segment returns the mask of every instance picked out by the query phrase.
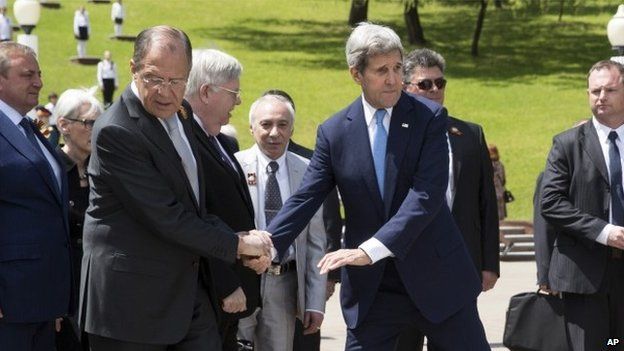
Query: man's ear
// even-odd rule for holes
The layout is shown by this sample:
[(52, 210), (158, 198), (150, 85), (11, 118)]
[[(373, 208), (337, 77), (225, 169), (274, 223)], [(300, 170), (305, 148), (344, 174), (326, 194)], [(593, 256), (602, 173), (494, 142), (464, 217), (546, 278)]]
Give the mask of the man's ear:
[(130, 59), (129, 63), (130, 65), (131, 73), (135, 74), (136, 73), (137, 73), (135, 61), (134, 63), (133, 59)]
[(213, 93), (213, 91), (210, 86), (209, 84), (202, 84), (199, 89), (199, 96), (200, 100), (204, 103), (207, 103), (211, 94)]
[(350, 67), (349, 71), (353, 79), (357, 84), (361, 85), (361, 75), (359, 71), (358, 71), (356, 67)]

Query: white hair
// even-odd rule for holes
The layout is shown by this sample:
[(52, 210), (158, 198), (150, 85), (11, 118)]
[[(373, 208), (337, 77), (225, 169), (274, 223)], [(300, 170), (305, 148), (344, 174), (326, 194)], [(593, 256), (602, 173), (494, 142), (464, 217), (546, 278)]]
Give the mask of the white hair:
[(98, 99), (94, 95), (95, 89), (92, 88), (88, 89), (68, 89), (61, 94), (55, 106), (53, 116), (57, 119), (62, 117), (70, 119), (77, 119), (79, 116), (81, 107), (86, 104), (90, 106), (86, 114), (101, 114), (104, 110), (102, 105)]
[(253, 126), (255, 119), (256, 110), (262, 105), (266, 103), (276, 102), (284, 105), (288, 111), (291, 118), (291, 128), (293, 128), (294, 130), (295, 112), (291, 103), (288, 99), (280, 95), (265, 95), (260, 97), (251, 105), (249, 113), (249, 122), (250, 126)]
[(355, 67), (358, 72), (363, 72), (368, 63), (368, 58), (380, 54), (386, 54), (398, 50), (403, 58), (403, 47), (400, 39), (396, 33), (389, 27), (365, 22), (360, 22), (353, 30), (347, 41), (345, 50), (346, 58), (349, 68)]
[(216, 85), (221, 85), (236, 79), (239, 79), (243, 69), (239, 61), (231, 55), (215, 49), (197, 49), (192, 52), (193, 63), (189, 76), (185, 96), (189, 97), (197, 93), (203, 84)]

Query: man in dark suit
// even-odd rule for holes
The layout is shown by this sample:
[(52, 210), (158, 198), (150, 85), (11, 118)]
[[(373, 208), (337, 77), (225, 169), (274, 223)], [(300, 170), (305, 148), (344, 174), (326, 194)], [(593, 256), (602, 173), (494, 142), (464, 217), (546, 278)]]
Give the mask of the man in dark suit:
[[(246, 182), (245, 174), (234, 156), (229, 137), (220, 133), (220, 128), (228, 123), (233, 109), (241, 103), (239, 78), (243, 68), (235, 58), (223, 52), (211, 49), (193, 51), (193, 64), (187, 85), (186, 98), (194, 111), (194, 134), (199, 143), (199, 152), (205, 174), (206, 212), (216, 215), (235, 231), (248, 231), (255, 228), (253, 207)], [(219, 322), (219, 330), (223, 340), (223, 350), (238, 350), (236, 338), (238, 319), (253, 313), (259, 302), (259, 275), (239, 262), (233, 265), (225, 265), (217, 260), (212, 260), (210, 272), (217, 283), (217, 296), (223, 313)]]
[(67, 182), (62, 161), (49, 143), (25, 115), (38, 103), (38, 94), (42, 87), (41, 73), (34, 51), (23, 45), (7, 42), (0, 45), (0, 350), (29, 351), (43, 351), (54, 350), (54, 320), (69, 314), (76, 299), (72, 294), (72, 272), (69, 240)]
[(587, 91), (593, 116), (590, 122), (562, 133), (554, 137), (543, 178), (541, 201), (542, 216), (555, 228), (555, 237), (548, 278), (551, 289), (561, 293), (564, 304), (564, 311), (570, 351), (604, 349), (608, 338), (621, 338), (624, 334), (624, 264), (623, 256), (624, 242), (624, 195), (622, 191), (622, 156), (624, 132), (624, 67), (617, 62), (605, 60), (597, 63), (589, 70)]
[(397, 337), (406, 327), (415, 326), (444, 350), (485, 350), (489, 348), (476, 308), (476, 298), (481, 290), (478, 276), (458, 230), (454, 224), (444, 196), (448, 177), (448, 149), (445, 136), (446, 112), (438, 104), (402, 93), (402, 70), (403, 50), (399, 37), (388, 27), (364, 23), (354, 29), (346, 44), (347, 60), (352, 77), (362, 90), (363, 96), (319, 126), (315, 151), (300, 188), (285, 204), (268, 228), (280, 257), (333, 188), (338, 186), (346, 212), (345, 248), (328, 254), (318, 263), (323, 273), (346, 265), (342, 272), (341, 302), (347, 326), (346, 350), (390, 350), (394, 347)]
[[(477, 271), (481, 273), (482, 291), (487, 291), (494, 287), (500, 273), (499, 264), (499, 223), (495, 190), (493, 182), (492, 167), (482, 127), (477, 124), (468, 122), (449, 116), (447, 130), (450, 162), (449, 167), (449, 181), (446, 193), (446, 201), (468, 248)], [(444, 59), (439, 53), (426, 48), (413, 50), (404, 60), (404, 87), (407, 92), (425, 97), (441, 105), (444, 104), (446, 81), (444, 74), (446, 64)], [(415, 350), (422, 341), (422, 335), (416, 330), (407, 330), (401, 337), (397, 350)], [(428, 350), (434, 350), (433, 344), (429, 343)]]
[(91, 181), (90, 204), (85, 218), (83, 272), (81, 284), (81, 325), (88, 334), (92, 350), (219, 350), (221, 344), (210, 296), (214, 296), (214, 283), (203, 278), (203, 284), (199, 284), (200, 257), (219, 259), (232, 264), (239, 255), (257, 256), (266, 254), (268, 235), (260, 233), (235, 232), (215, 216), (205, 214), (204, 176), (195, 141), (192, 135), (192, 112), (182, 98), (191, 66), (191, 45), (185, 33), (168, 25), (147, 28), (137, 36), (131, 66), (133, 81), (118, 100), (98, 119), (93, 131), (93, 149), (88, 169)]

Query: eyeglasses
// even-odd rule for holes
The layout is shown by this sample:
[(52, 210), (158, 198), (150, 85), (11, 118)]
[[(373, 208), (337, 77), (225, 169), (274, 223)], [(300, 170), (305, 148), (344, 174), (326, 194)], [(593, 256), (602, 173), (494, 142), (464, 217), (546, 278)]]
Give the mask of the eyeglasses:
[(234, 94), (234, 95), (237, 100), (241, 98), (242, 90), (240, 89), (236, 90), (232, 90), (224, 87), (222, 86), (215, 85), (216, 88), (223, 90), (232, 94)]
[(431, 79), (424, 79), (417, 82), (406, 82), (403, 84), (408, 85), (413, 85), (417, 86), (420, 90), (428, 91), (432, 90), (434, 85), (436, 86), (438, 90), (444, 89), (446, 85), (447, 81), (446, 79), (442, 78), (438, 78), (433, 80)]
[(64, 117), (65, 120), (67, 120), (75, 122), (80, 122), (86, 128), (92, 129), (94, 125), (95, 121), (95, 120), (83, 118), (81, 119), (75, 119)]
[(148, 88), (155, 88), (159, 89), (168, 86), (173, 89), (181, 89), (185, 87), (187, 83), (186, 79), (179, 78), (167, 79), (169, 80), (156, 76), (147, 75), (145, 76), (141, 76), (141, 79), (145, 84)]

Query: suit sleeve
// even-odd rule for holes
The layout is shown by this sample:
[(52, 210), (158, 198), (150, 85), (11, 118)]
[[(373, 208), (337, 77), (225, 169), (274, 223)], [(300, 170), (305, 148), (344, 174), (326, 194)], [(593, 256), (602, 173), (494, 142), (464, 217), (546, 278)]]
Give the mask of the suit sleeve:
[(120, 201), (123, 207), (154, 234), (164, 240), (178, 245), (201, 256), (218, 258), (231, 263), (236, 259), (238, 238), (231, 229), (215, 216), (209, 215), (201, 217), (193, 211), (187, 210), (183, 204), (179, 202), (169, 183), (171, 179), (165, 178), (156, 166), (151, 155), (141, 143), (145, 140), (122, 127), (110, 126), (100, 130), (97, 136), (95, 145), (99, 164), (99, 176), (107, 182), (115, 195)]
[(426, 130), (423, 143), (416, 168), (412, 178), (411, 187), (402, 202), (398, 210), (377, 232), (374, 236), (399, 259), (403, 259), (410, 251), (412, 246), (423, 231), (438, 214), (441, 209), (449, 211), (446, 202), (445, 194), (448, 183), (448, 147), (446, 135), (447, 114), (445, 108), (440, 108), (424, 127)]
[[(573, 156), (570, 155), (574, 146), (576, 134), (566, 134), (555, 138), (548, 159), (543, 179), (542, 195), (540, 200), (541, 212), (543, 216), (549, 224), (554, 225), (556, 230), (570, 235), (595, 241), (601, 231), (608, 223), (602, 219), (580, 210), (578, 206), (572, 201), (571, 196), (577, 196), (571, 189), (573, 179), (575, 175)], [(575, 187), (581, 187), (586, 186), (581, 181), (575, 180)], [(588, 193), (597, 191), (599, 189), (582, 189), (582, 191)], [(583, 172), (582, 169), (575, 172)], [(582, 177), (578, 173), (576, 177)]]
[(542, 216), (540, 211), (539, 202), (541, 191), (544, 172), (542, 172), (538, 177), (535, 190), (533, 202), (534, 202), (534, 217), (533, 221), (534, 233), (535, 255), (537, 271), (537, 285), (549, 285), (548, 276), (550, 267), (550, 263), (554, 242), (554, 230), (545, 220)]
[(480, 177), (479, 208), (480, 220), (482, 259), (482, 270), (493, 272), (500, 276), (499, 247), (499, 223), (497, 202), (493, 179), (493, 170), (486, 142), (482, 128), (478, 127), (479, 140), (481, 152), (480, 159), (481, 168)]
[(305, 300), (305, 310), (325, 311), (325, 302), (327, 275), (321, 275), (317, 265), (324, 255), (327, 242), (326, 237), (325, 227), (322, 216), (323, 208), (321, 207), (315, 214), (310, 221), (308, 229), (306, 259)]
[(280, 258), (283, 256), (287, 249), (301, 232), (311, 219), (323, 202), (328, 194), (335, 186), (335, 182), (333, 172), (331, 168), (331, 161), (329, 149), (329, 143), (323, 131), (323, 124), (318, 129), (317, 135), (316, 148), (312, 158), (303, 178), (301, 185), (297, 192), (288, 199), (266, 230), (273, 234), (273, 243), (278, 252)]

